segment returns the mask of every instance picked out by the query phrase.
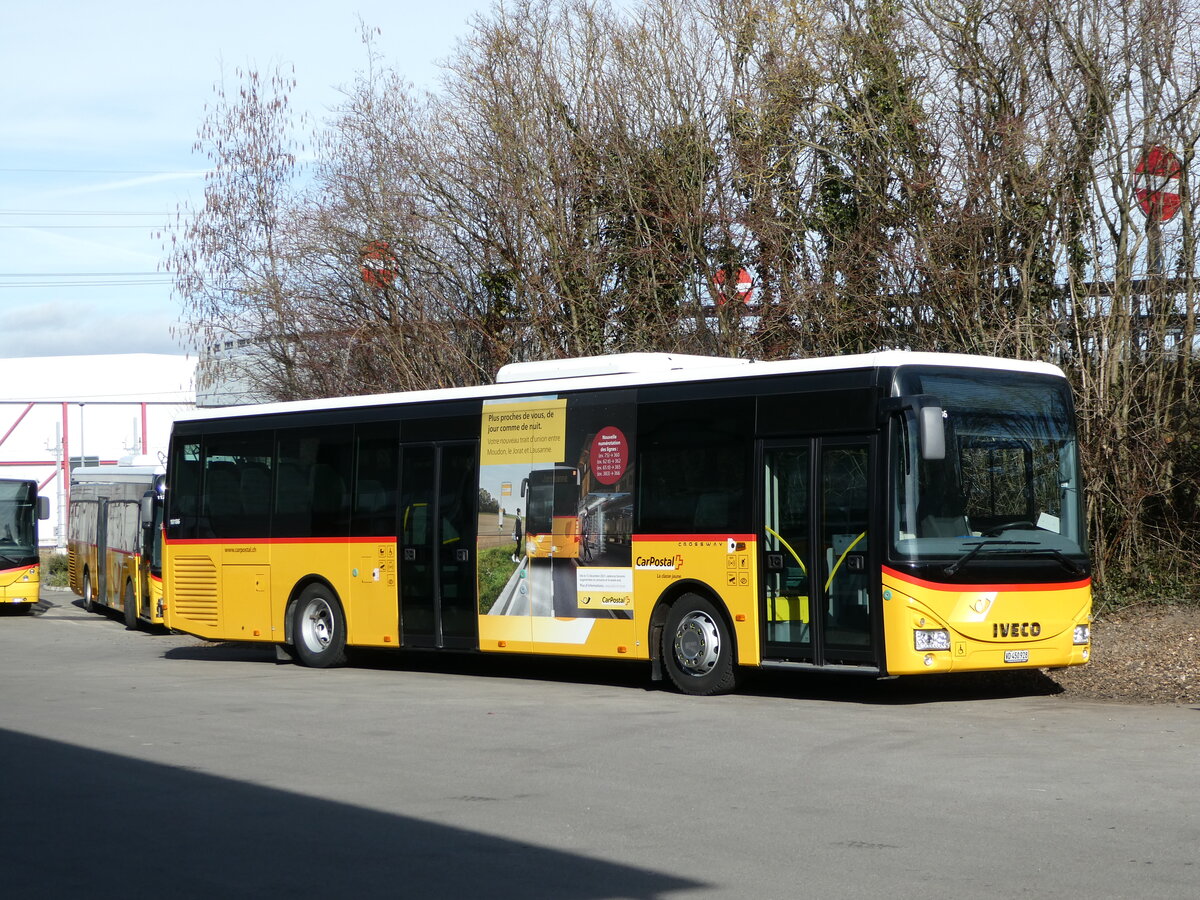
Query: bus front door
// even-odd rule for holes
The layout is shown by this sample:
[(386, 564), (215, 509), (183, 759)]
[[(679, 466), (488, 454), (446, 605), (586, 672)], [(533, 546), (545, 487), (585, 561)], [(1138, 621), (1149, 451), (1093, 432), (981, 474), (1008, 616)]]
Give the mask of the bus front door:
[(400, 587), (400, 626), (402, 646), (469, 649), (478, 646), (474, 559), (476, 542), (478, 487), (476, 473), (476, 444), (462, 443), (405, 445), (402, 456), (399, 565)]
[(109, 499), (101, 497), (97, 502), (96, 513), (96, 559), (94, 577), (95, 601), (102, 605), (108, 606), (112, 602), (109, 596), (110, 578), (109, 573), (108, 532), (109, 508)]
[(850, 666), (866, 670), (878, 667), (872, 621), (868, 526), (870, 503), (871, 443), (864, 439), (815, 439), (789, 442), (764, 442), (762, 449), (762, 483), (764, 520), (760, 535), (762, 584), (763, 660), (822, 666)]

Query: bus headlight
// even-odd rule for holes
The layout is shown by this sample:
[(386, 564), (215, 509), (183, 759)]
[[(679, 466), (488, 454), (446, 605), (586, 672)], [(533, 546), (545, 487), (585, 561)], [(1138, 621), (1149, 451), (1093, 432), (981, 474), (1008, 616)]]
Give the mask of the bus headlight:
[(914, 629), (914, 646), (917, 651), (950, 650), (950, 640), (948, 631), (944, 629)]
[(1078, 645), (1085, 645), (1090, 643), (1090, 626), (1087, 624), (1079, 624), (1074, 627), (1073, 640), (1073, 644)]

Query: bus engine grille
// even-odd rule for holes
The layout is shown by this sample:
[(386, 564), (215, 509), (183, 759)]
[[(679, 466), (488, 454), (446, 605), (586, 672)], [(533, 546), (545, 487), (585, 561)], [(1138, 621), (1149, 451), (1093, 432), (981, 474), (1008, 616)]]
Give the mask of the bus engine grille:
[(175, 561), (172, 591), (170, 602), (179, 617), (206, 624), (217, 625), (219, 618), (217, 573), (215, 563), (208, 557), (180, 557)]

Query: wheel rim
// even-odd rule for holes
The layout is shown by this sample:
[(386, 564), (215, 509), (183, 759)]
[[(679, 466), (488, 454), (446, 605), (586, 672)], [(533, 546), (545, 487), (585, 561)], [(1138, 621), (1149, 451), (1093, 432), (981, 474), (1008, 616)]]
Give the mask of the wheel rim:
[(721, 651), (720, 634), (716, 623), (706, 612), (694, 611), (684, 617), (680, 622), (674, 637), (674, 650), (675, 656), (683, 672), (689, 675), (699, 677), (711, 672), (717, 663)]
[(301, 639), (307, 648), (316, 653), (322, 652), (329, 646), (334, 637), (334, 620), (331, 605), (323, 598), (314, 598), (306, 605), (301, 621)]

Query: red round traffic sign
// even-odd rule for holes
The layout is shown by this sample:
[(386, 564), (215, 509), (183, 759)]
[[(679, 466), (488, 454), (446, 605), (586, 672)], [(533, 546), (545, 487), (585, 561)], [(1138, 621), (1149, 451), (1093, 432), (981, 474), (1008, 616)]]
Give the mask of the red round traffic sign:
[(1164, 222), (1170, 221), (1177, 213), (1181, 205), (1179, 190), (1181, 165), (1174, 153), (1162, 146), (1153, 145), (1135, 167), (1133, 185), (1139, 205), (1146, 216)]
[(361, 250), (361, 274), (363, 282), (374, 287), (389, 287), (394, 283), (397, 273), (397, 261), (387, 242), (382, 240), (368, 242)]
[(736, 300), (745, 303), (749, 302), (753, 292), (753, 279), (749, 272), (743, 268), (738, 269), (736, 277), (727, 288), (726, 283), (730, 281), (726, 268), (720, 268), (714, 275), (714, 282), (718, 289), (718, 303), (723, 305), (728, 300)]

